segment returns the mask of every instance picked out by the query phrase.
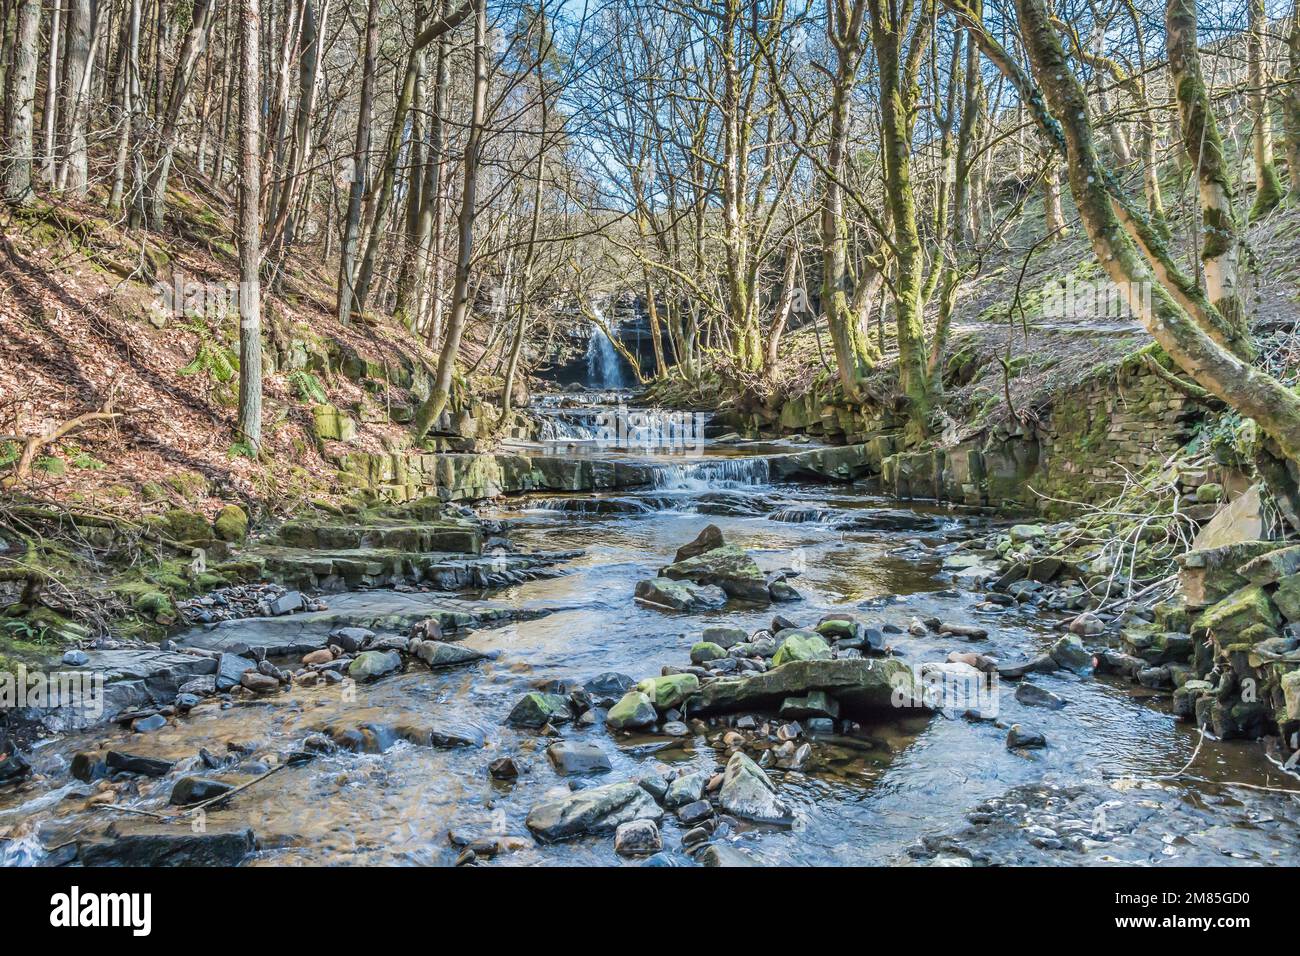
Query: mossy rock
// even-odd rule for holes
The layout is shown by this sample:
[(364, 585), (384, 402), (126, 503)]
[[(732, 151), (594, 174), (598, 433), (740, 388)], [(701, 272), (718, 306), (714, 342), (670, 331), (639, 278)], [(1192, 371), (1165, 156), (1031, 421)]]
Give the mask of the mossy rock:
[(788, 633), (772, 659), (772, 667), (776, 668), (790, 661), (830, 660), (832, 656), (831, 648), (819, 634), (802, 630), (795, 630)]
[(1197, 631), (1210, 633), (1220, 647), (1238, 643), (1251, 643), (1277, 636), (1276, 630), (1279, 625), (1277, 612), (1264, 589), (1257, 585), (1251, 585), (1240, 589), (1204, 611), (1197, 619), (1195, 625)]
[(168, 490), (160, 483), (151, 481), (144, 484), (141, 489), (141, 497), (147, 503), (155, 503), (167, 501), (170, 497)]
[(229, 542), (243, 542), (247, 536), (249, 520), (247, 515), (243, 509), (237, 505), (231, 504), (222, 508), (213, 524), (217, 538)]
[(200, 544), (212, 539), (212, 529), (205, 517), (199, 513), (177, 508), (168, 510), (164, 518), (168, 536), (174, 540), (186, 544)]
[(196, 501), (206, 496), (208, 489), (207, 479), (200, 473), (195, 471), (183, 471), (166, 477), (163, 482), (188, 501)]

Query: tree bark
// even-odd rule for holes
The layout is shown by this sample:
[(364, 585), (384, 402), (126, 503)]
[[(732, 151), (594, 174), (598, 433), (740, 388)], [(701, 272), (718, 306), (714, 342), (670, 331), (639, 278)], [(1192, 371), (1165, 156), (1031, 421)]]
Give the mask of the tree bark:
[(441, 349), (438, 366), (430, 394), (418, 409), (413, 426), (416, 441), (422, 441), (432, 425), (441, 415), (449, 400), (453, 373), (469, 309), (469, 284), (473, 253), (473, 228), (475, 218), (479, 165), (488, 94), (486, 0), (475, 0), (474, 76), (470, 122), (464, 157), (464, 177), (458, 221), (458, 254), (451, 312), (448, 318), (446, 336)]
[(242, 0), (242, 53), (240, 95), (241, 168), (239, 197), (240, 319), (240, 360), (237, 434), (256, 455), (261, 447), (262, 370), (260, 291), (261, 169), (260, 136), (261, 83), (260, 61), (260, 19), (259, 0)]
[(17, 13), (13, 61), (10, 111), (6, 142), (8, 157), (4, 172), (3, 193), (5, 201), (12, 205), (26, 205), (34, 199), (32, 187), (34, 144), (34, 105), (39, 58), (38, 51), (41, 0), (21, 0)]

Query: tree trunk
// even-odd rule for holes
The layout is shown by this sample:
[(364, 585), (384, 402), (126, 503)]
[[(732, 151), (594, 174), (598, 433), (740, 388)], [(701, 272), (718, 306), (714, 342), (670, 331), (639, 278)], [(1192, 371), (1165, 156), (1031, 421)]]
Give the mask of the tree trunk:
[(474, 77), (470, 123), (464, 157), (464, 177), (458, 221), (458, 253), (451, 311), (435, 377), (430, 394), (418, 409), (413, 426), (416, 441), (422, 441), (432, 425), (441, 415), (449, 400), (453, 373), (462, 335), (469, 310), (469, 283), (473, 252), (473, 235), (480, 155), (488, 94), (486, 0), (475, 0)]
[(38, 50), (41, 0), (21, 0), (18, 8), (12, 72), (11, 98), (6, 144), (8, 156), (3, 179), (3, 197), (11, 205), (25, 205), (34, 199), (32, 188), (34, 141), (34, 104), (39, 57)]
[(261, 447), (262, 372), (260, 298), (261, 165), (260, 140), (261, 79), (260, 64), (260, 21), (259, 0), (242, 0), (242, 55), (240, 93), (241, 168), (239, 198), (239, 236), (240, 280), (239, 299), (240, 325), (240, 359), (237, 433), (256, 455)]
[(1238, 224), (1233, 209), (1233, 188), (1228, 164), (1201, 71), (1194, 0), (1171, 0), (1166, 7), (1166, 28), (1170, 70), (1182, 125), (1182, 140), (1187, 159), (1198, 178), (1202, 222), (1201, 259), (1208, 298), (1224, 321), (1223, 331), (1209, 330), (1240, 357), (1249, 357), (1253, 352), (1241, 288)]
[(1271, 122), (1266, 88), (1267, 78), (1264, 57), (1264, 31), (1268, 23), (1263, 0), (1248, 0), (1249, 12), (1249, 24), (1247, 48), (1248, 66), (1249, 103), (1253, 126), (1253, 149), (1256, 192), (1250, 218), (1255, 219), (1272, 210), (1281, 201), (1282, 193), (1272, 154), (1272, 141)]
[(59, 174), (59, 187), (78, 199), (86, 197), (89, 183), (88, 150), (86, 127), (87, 110), (83, 102), (88, 97), (91, 46), (94, 14), (92, 0), (69, 0), (66, 36), (67, 43), (63, 76), (63, 112), (67, 122), (63, 158)]
[[(150, 228), (156, 231), (162, 230), (164, 221), (167, 182), (178, 136), (179, 122), (198, 61), (205, 49), (213, 20), (215, 0), (194, 0), (190, 26), (186, 34), (173, 78), (164, 115), (159, 120), (161, 124), (157, 140), (151, 152), (150, 161), (151, 172), (146, 189)], [(133, 222), (131, 226), (139, 228), (140, 223)]]
[[(1046, 97), (1031, 89), (1031, 102), (1039, 109), (1044, 132), (1062, 147), (1068, 157), (1069, 181), (1083, 223), (1100, 263), (1126, 296), (1130, 308), (1165, 351), (1198, 384), (1259, 424), (1289, 459), (1300, 460), (1300, 398), (1284, 384), (1242, 360), (1208, 333), (1210, 305), (1188, 279), (1181, 277), (1161, 244), (1143, 243), (1150, 235), (1150, 224), (1139, 220), (1100, 161), (1087, 118), (1087, 96), (1072, 71), (1042, 0), (1016, 0), (1021, 32), (1033, 69)], [(1181, 108), (1185, 148), (1194, 149), (1193, 140), (1208, 132), (1209, 111), (1198, 61), (1188, 53), (1195, 50), (1196, 18), (1192, 0), (1169, 0), (1167, 11), (1170, 59)], [(1189, 313), (1184, 302), (1198, 311)]]
[(353, 309), (353, 272), (360, 230), (362, 201), (366, 186), (371, 122), (372, 118), (378, 35), (379, 0), (369, 0), (364, 43), (363, 76), (348, 206), (344, 226), (339, 273), (336, 317), (341, 324), (348, 325)]
[(1300, 0), (1293, 3), (1290, 27), (1287, 39), (1288, 61), (1288, 81), (1282, 99), (1289, 182), (1289, 196), (1292, 201), (1300, 199)]
[(51, 14), (46, 76), (46, 86), (43, 119), (44, 135), (44, 143), (42, 161), (42, 178), (48, 186), (55, 183), (56, 158), (56, 141), (57, 95), (59, 72), (59, 51), (62, 34), (61, 24), (62, 0), (53, 0)]

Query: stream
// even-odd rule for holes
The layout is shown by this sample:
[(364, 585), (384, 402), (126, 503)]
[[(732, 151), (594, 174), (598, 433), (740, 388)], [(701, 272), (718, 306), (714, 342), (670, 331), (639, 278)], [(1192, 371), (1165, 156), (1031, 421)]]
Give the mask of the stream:
[[(884, 501), (853, 485), (772, 484), (763, 456), (799, 450), (798, 444), (709, 442), (701, 455), (662, 456), (655, 488), (610, 494), (540, 495), (498, 501), (478, 513), (504, 522), (518, 551), (577, 551), (554, 576), (460, 597), (526, 608), (538, 616), (473, 631), (462, 644), (497, 656), (471, 666), (435, 671), (419, 668), (355, 688), (355, 701), (331, 684), (222, 705), (213, 698), (158, 731), (143, 735), (112, 728), (47, 740), (32, 757), (48, 788), (0, 795), (0, 829), (11, 829), (3, 863), (41, 863), (48, 848), (74, 838), (80, 828), (104, 826), (115, 812), (85, 805), (92, 787), (69, 778), (66, 768), (74, 752), (104, 746), (199, 767), (198, 751), (252, 755), (221, 778), (240, 784), (262, 771), (257, 754), (291, 752), (305, 735), (329, 726), (373, 727), (384, 752), (326, 754), (262, 780), (208, 818), (247, 824), (260, 845), (245, 865), (452, 864), (460, 853), (449, 832), (506, 836), (493, 865), (613, 865), (638, 863), (616, 855), (607, 834), (542, 846), (527, 834), (525, 815), (547, 792), (573, 785), (545, 757), (546, 738), (503, 723), (518, 698), (548, 681), (580, 683), (609, 670), (639, 679), (659, 674), (664, 664), (684, 665), (704, 626), (768, 627), (776, 611), (808, 626), (830, 609), (849, 609), (887, 633), (896, 655), (911, 663), (942, 660), (955, 649), (1016, 661), (1044, 651), (1061, 635), (1063, 617), (1025, 604), (994, 615), (974, 610), (982, 595), (952, 586), (939, 564), (958, 542), (988, 533), (994, 519), (960, 510)], [(1296, 787), (1253, 742), (1203, 742), (1192, 781), (1141, 783), (1184, 766), (1198, 746), (1198, 733), (1170, 716), (1168, 697), (1107, 677), (1080, 677), (1063, 670), (1033, 680), (1069, 702), (1059, 710), (1023, 706), (1004, 680), (995, 721), (915, 713), (862, 728), (856, 748), (817, 744), (806, 771), (769, 771), (783, 799), (796, 811), (793, 829), (725, 825), (717, 835), (766, 864), (819, 865), (907, 863), (908, 849), (930, 834), (961, 831), (974, 808), (1020, 788), (1099, 786), (1121, 804), (1150, 787), (1160, 814), (1143, 818), (1116, 852), (1119, 861), (1222, 862), (1298, 859), (1295, 798), (1220, 786), (1224, 782)], [(708, 523), (717, 524), (728, 543), (748, 548), (765, 570), (794, 567), (800, 603), (671, 614), (633, 602), (634, 584), (655, 574)], [(613, 783), (658, 769), (718, 771), (728, 758), (706, 734), (614, 736), (602, 727), (564, 726), (564, 739), (593, 741), (610, 756), (612, 771), (577, 779), (578, 785)], [(392, 728), (444, 719), (481, 736), (484, 746), (443, 749), (409, 743)], [(595, 405), (556, 415), (551, 437), (575, 454), (598, 454), (582, 424)], [(935, 633), (913, 638), (905, 630), (915, 616), (987, 627), (990, 638), (977, 644)], [(1012, 751), (1005, 744), (1008, 723), (1030, 723), (1050, 741), (1044, 750)], [(130, 805), (160, 808), (174, 780), (141, 778)], [(680, 843), (685, 829), (668, 815), (663, 820), (664, 863), (691, 863)], [(515, 781), (495, 781), (486, 767), (506, 755), (527, 768)], [(421, 594), (372, 591), (368, 602), (422, 600)], [(1216, 806), (1228, 808), (1230, 828), (1205, 822)], [(1078, 856), (1074, 862), (1108, 862), (1105, 847)], [(1131, 788), (1114, 789), (1113, 780), (1138, 780)], [(1011, 841), (1025, 823), (993, 839)], [(1167, 819), (1186, 812), (1186, 826)]]

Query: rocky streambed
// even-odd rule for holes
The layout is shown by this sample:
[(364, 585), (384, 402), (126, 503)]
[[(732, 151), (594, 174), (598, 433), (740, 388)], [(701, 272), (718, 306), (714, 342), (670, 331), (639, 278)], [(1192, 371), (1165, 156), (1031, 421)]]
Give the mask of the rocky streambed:
[(656, 865), (1295, 862), (1295, 797), (1255, 787), (1293, 787), (1255, 742), (1207, 740), (1173, 714), (1172, 682), (1139, 679), (1113, 619), (1080, 617), (1084, 601), (1071, 583), (1009, 573), (992, 544), (1009, 525), (984, 515), (882, 502), (858, 487), (790, 484), (766, 467), (686, 463), (645, 490), (514, 499), (464, 521), (460, 556), (406, 528), (366, 541), (340, 527), (263, 547), (263, 560), (292, 562), (306, 605), (280, 614), (214, 613), (165, 648), (87, 649), (90, 666), (115, 670), (113, 714), (80, 729), (72, 722), (25, 754), (31, 770), (0, 790), (0, 859), (7, 864), (350, 863)]

